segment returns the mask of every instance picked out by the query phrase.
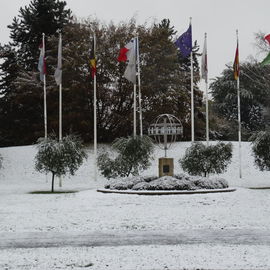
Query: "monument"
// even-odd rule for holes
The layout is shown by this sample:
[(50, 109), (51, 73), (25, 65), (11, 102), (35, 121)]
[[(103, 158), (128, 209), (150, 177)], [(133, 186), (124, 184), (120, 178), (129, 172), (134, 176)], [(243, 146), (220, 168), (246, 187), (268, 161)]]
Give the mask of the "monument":
[(165, 151), (165, 156), (159, 159), (159, 178), (166, 175), (173, 176), (174, 172), (174, 163), (173, 158), (167, 158), (167, 152), (168, 150), (176, 140), (176, 138), (183, 135), (183, 127), (179, 119), (173, 115), (169, 114), (160, 114), (154, 121), (154, 123), (149, 126), (148, 131), (148, 136), (153, 136), (159, 147)]

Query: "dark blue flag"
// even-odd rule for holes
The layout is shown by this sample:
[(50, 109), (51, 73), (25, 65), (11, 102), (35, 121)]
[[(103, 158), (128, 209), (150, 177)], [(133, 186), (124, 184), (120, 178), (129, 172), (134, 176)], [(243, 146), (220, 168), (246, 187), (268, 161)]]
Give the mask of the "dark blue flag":
[(185, 58), (189, 56), (192, 50), (192, 30), (191, 23), (187, 31), (185, 32), (176, 40), (175, 45), (179, 48), (182, 55)]

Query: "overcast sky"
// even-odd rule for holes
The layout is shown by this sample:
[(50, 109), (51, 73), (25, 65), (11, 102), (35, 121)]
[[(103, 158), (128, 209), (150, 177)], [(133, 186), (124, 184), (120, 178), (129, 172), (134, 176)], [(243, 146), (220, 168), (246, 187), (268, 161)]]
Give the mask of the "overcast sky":
[[(227, 64), (233, 62), (236, 45), (236, 29), (239, 29), (239, 39), (240, 61), (244, 61), (251, 55), (256, 57), (257, 52), (254, 46), (254, 33), (261, 31), (265, 33), (270, 33), (270, 0), (185, 0), (124, 0), (66, 0), (68, 6), (77, 17), (83, 17), (94, 16), (103, 21), (107, 22), (112, 21), (116, 23), (123, 21), (129, 20), (132, 16), (136, 17), (139, 23), (155, 20), (159, 21), (164, 18), (169, 18), (177, 31), (179, 35), (188, 29), (189, 17), (192, 17), (193, 36), (193, 40), (197, 40), (202, 50), (203, 44), (204, 33), (207, 32), (208, 38), (208, 66), (210, 79), (220, 74)], [(0, 21), (1, 25), (0, 40), (1, 44), (9, 42), (9, 31), (6, 26), (11, 23), (14, 16), (18, 15), (19, 8), (29, 4), (31, 0), (0, 0)]]

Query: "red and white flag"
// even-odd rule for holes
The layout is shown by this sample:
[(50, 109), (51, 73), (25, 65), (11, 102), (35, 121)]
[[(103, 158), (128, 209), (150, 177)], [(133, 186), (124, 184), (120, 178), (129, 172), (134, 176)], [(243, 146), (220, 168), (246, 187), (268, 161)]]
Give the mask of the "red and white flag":
[(118, 57), (118, 61), (121, 62), (127, 62), (128, 64), (125, 71), (124, 76), (126, 79), (130, 81), (134, 84), (136, 84), (136, 39), (134, 38), (127, 44), (122, 48), (121, 47), (120, 52)]
[(270, 34), (269, 34), (265, 36), (264, 38), (270, 45)]

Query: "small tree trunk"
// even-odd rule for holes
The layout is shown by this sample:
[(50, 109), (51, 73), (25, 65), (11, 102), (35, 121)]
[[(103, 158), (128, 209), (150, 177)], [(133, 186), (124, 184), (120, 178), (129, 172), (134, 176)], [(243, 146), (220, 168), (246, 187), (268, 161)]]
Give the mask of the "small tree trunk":
[(54, 178), (55, 174), (56, 173), (52, 172), (52, 184), (51, 191), (53, 194), (54, 190)]
[(126, 176), (127, 178), (130, 174), (133, 166), (131, 165), (128, 172), (127, 172)]

